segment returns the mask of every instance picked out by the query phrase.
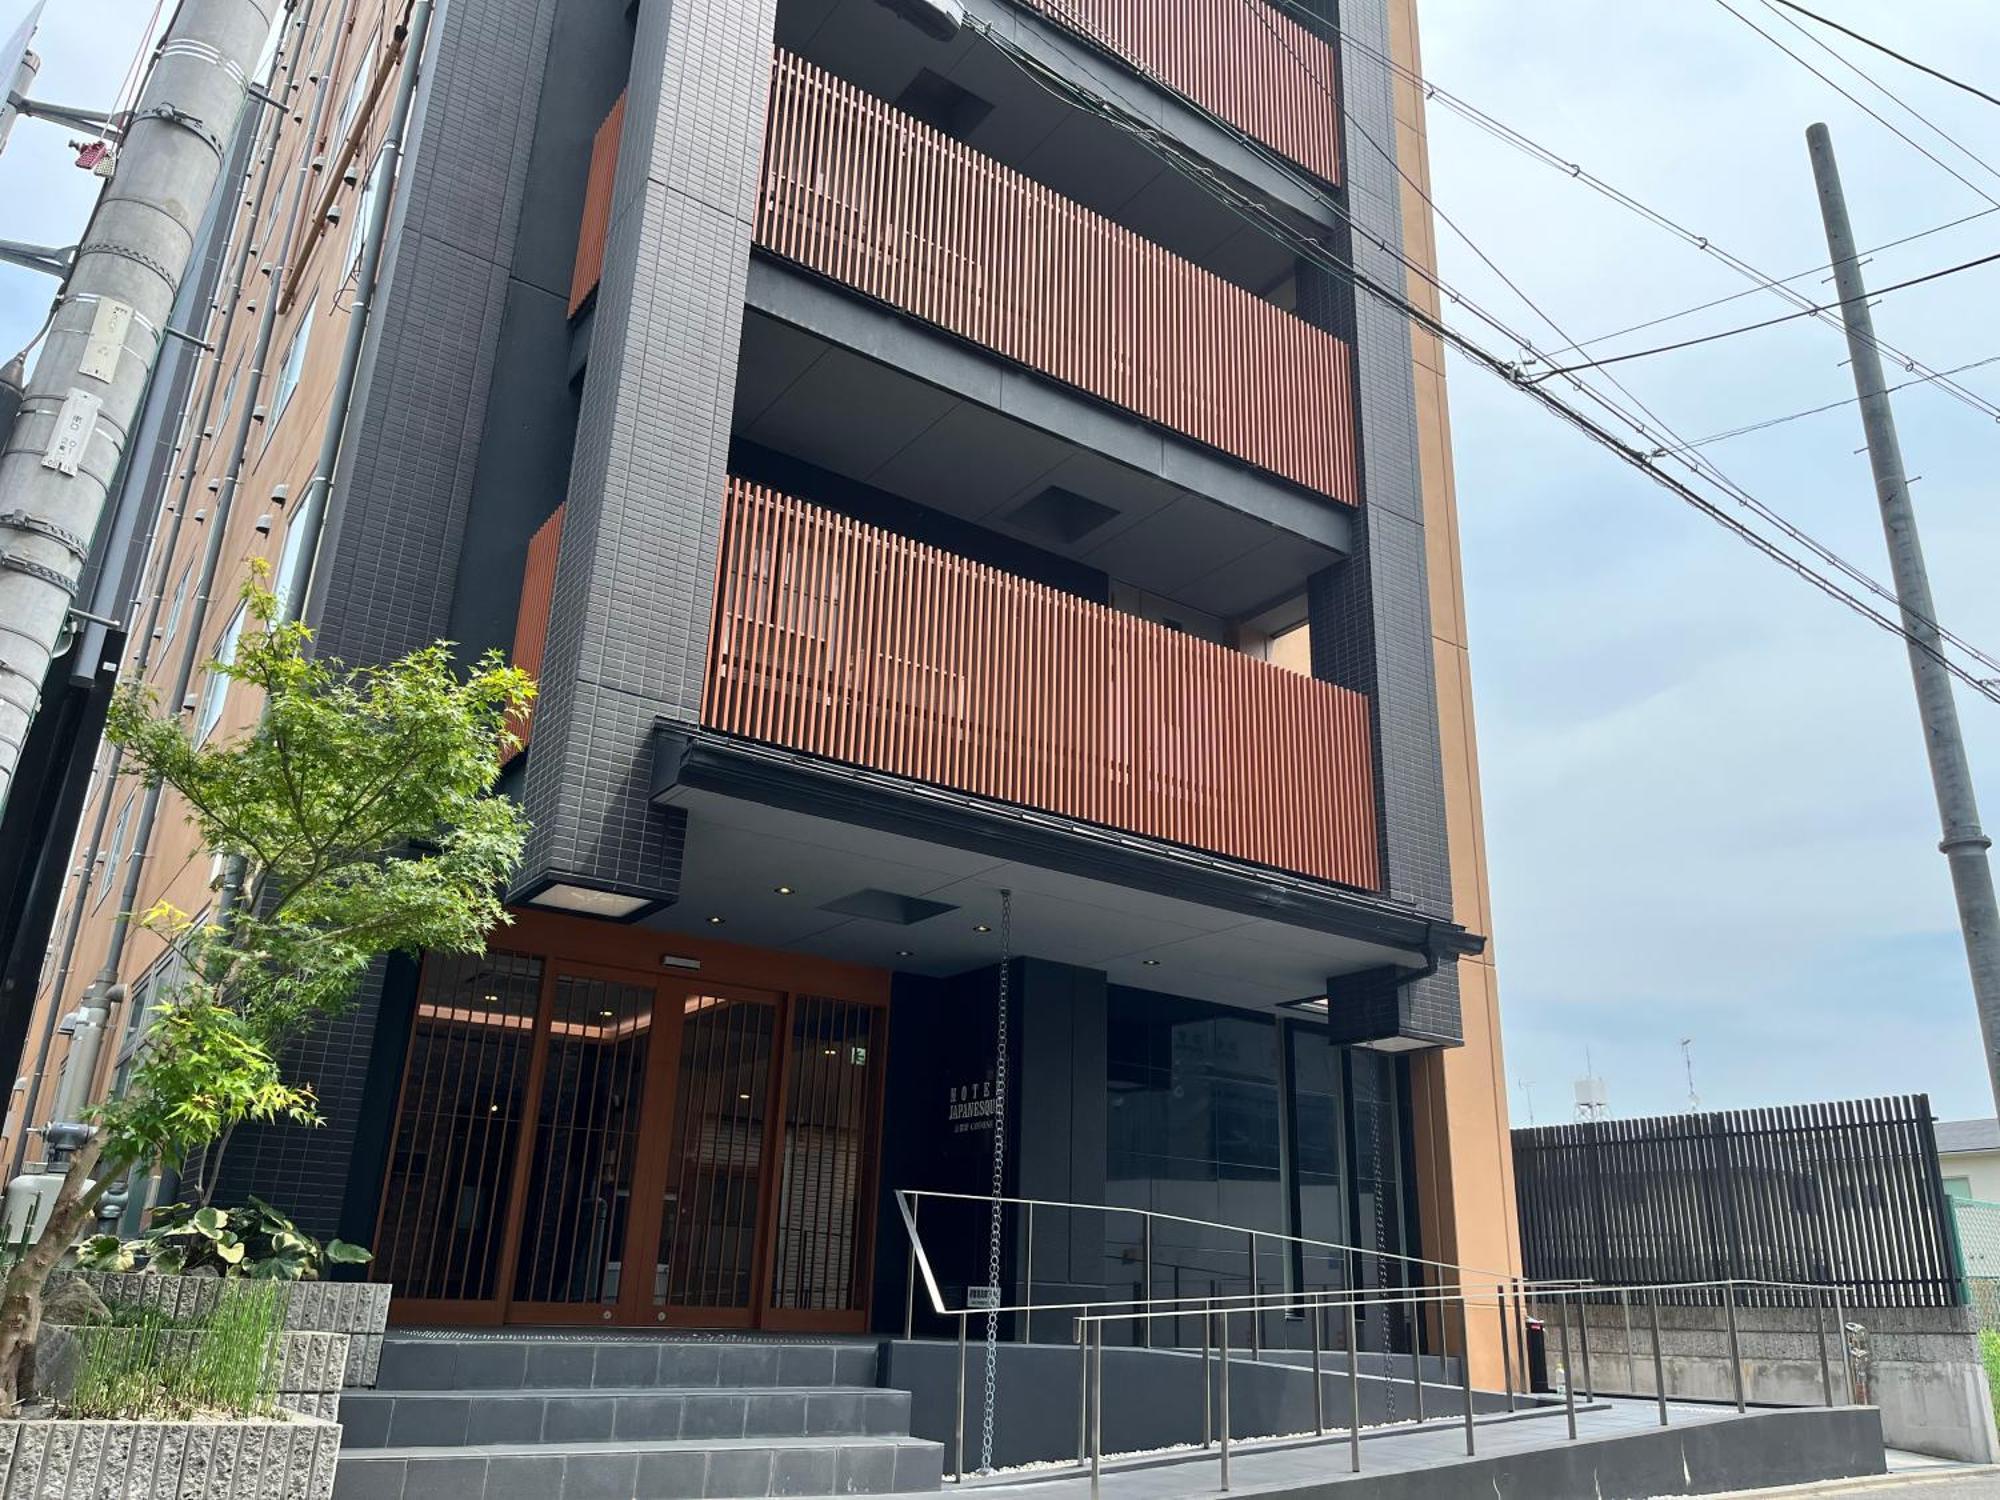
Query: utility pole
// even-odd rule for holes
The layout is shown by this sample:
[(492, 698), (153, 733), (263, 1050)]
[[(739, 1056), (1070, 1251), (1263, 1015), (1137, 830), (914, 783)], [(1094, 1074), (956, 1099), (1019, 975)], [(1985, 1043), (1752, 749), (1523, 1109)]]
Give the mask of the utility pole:
[(1949, 864), (1996, 1106), (2000, 1108), (2000, 917), (1987, 852), (1993, 841), (1983, 833), (1951, 683), (1942, 660), (1939, 630), (1855, 244), (1827, 126), (1814, 123), (1807, 136), (1848, 343), (1868, 449), (1898, 597), (1943, 835), (1940, 847)]
[(247, 75), (265, 45), (279, 0), (185, 0), (163, 40), (136, 108), (125, 127), (112, 179), (104, 190), (63, 291), (19, 414), (0, 449), (0, 808), (6, 803), (49, 664), (64, 646), (73, 624), (72, 602), (194, 247), (200, 219), (223, 169), (227, 146), (247, 94)]

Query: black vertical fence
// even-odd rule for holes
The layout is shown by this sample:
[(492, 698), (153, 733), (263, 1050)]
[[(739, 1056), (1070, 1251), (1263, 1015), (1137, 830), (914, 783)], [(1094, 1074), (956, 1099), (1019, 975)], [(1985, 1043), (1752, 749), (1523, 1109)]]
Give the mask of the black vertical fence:
[(1921, 1307), (1956, 1305), (1963, 1298), (1926, 1095), (1779, 1108), (1590, 1122), (1512, 1132), (1525, 1272), (1531, 1278), (1589, 1280), (1612, 1286), (1734, 1279), (1846, 1286), (1858, 1306)]

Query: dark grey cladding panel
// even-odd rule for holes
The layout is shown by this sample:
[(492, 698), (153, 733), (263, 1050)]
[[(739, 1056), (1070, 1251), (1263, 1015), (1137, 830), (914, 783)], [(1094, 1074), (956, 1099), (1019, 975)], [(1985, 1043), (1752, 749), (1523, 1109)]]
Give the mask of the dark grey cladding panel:
[[(309, 609), (323, 650), (352, 662), (384, 661), (445, 634), (504, 304), (556, 0), (441, 0), (434, 15), (379, 295), (332, 507)], [(341, 1221), (359, 1129), (369, 1104), (369, 1063), (386, 961), (378, 961), (349, 1009), (315, 1028), (286, 1058), (287, 1075), (313, 1083), (325, 1121), (323, 1128), (247, 1127), (237, 1133), (224, 1159), (223, 1202), (255, 1193), (281, 1205), (315, 1233), (355, 1232)], [(348, 324), (322, 310), (318, 338), (340, 338)]]
[(692, 5), (643, 0), (638, 20), (617, 186), (571, 475), (539, 707), (523, 796), (534, 825), (522, 879), (532, 884), (552, 872), (637, 884), (669, 876), (675, 867), (675, 824), (645, 800), (651, 727), (656, 717), (691, 723), (699, 713), (769, 75), (776, 0), (712, 0)]
[[(1404, 314), (1332, 273), (1306, 268), (1300, 278), (1300, 314), (1350, 340), (1357, 366), (1356, 401), (1364, 498), (1352, 557), (1315, 578), (1310, 601), (1315, 674), (1367, 693), (1373, 701), (1378, 807), (1387, 894), (1442, 918), (1452, 912), (1410, 327)], [(1340, 26), (1346, 202), (1358, 232), (1343, 235), (1342, 249), (1376, 283), (1403, 286), (1406, 268), (1378, 240), (1400, 247), (1405, 242), (1391, 78), (1377, 56), (1390, 50), (1386, 0), (1323, 0), (1322, 10)], [(1442, 1037), (1460, 1034), (1456, 967), (1413, 985), (1406, 1002), (1422, 1031)]]
[[(505, 298), (556, 0), (443, 0), (435, 13), (420, 93), (391, 227), (391, 239), (350, 430), (366, 439), (347, 444), (311, 595), (322, 649), (351, 661), (383, 660), (445, 635)], [(318, 338), (339, 338), (346, 319), (323, 319)]]

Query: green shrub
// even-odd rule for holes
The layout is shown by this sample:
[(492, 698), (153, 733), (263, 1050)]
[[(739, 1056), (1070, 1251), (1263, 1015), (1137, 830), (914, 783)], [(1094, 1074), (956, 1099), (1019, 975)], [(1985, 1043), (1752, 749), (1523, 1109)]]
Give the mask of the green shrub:
[(280, 1338), (286, 1308), (282, 1288), (270, 1281), (233, 1281), (220, 1286), (213, 1310), (204, 1319), (182, 1319), (150, 1305), (115, 1309), (113, 1322), (74, 1331), (81, 1346), (75, 1385), (62, 1405), (64, 1414), (75, 1418), (181, 1420), (199, 1416), (264, 1417), (274, 1412)]
[(1981, 1352), (1996, 1414), (2000, 1414), (2000, 1329), (1982, 1328), (1979, 1335)]
[(318, 1280), (328, 1265), (364, 1264), (373, 1258), (369, 1251), (335, 1238), (324, 1245), (254, 1194), (247, 1208), (228, 1210), (207, 1206), (174, 1205), (154, 1210), (150, 1227), (139, 1238), (125, 1242), (112, 1235), (99, 1235), (85, 1241), (78, 1249), (78, 1265), (89, 1271), (122, 1272), (141, 1269), (163, 1274), (203, 1273), (287, 1281)]

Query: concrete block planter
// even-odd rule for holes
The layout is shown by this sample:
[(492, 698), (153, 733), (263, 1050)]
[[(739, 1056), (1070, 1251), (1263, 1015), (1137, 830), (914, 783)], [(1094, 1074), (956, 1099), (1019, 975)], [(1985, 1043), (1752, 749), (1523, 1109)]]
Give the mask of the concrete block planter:
[[(345, 1366), (341, 1379), (326, 1389), (369, 1388), (375, 1386), (393, 1287), (385, 1283), (286, 1282), (286, 1328), (295, 1333), (337, 1334), (346, 1336)], [(75, 1272), (107, 1302), (160, 1306), (177, 1319), (200, 1317), (212, 1310), (223, 1282), (215, 1277), (184, 1277), (131, 1273)]]
[(296, 1417), (290, 1420), (246, 1420), (203, 1423), (84, 1420), (0, 1420), (0, 1500), (44, 1500), (51, 1496), (89, 1497), (93, 1500), (331, 1500), (340, 1429), (331, 1422)]

